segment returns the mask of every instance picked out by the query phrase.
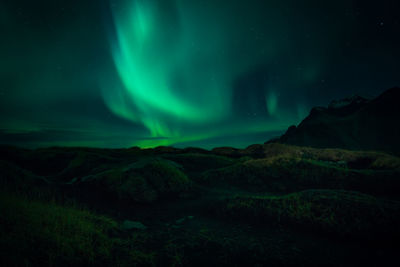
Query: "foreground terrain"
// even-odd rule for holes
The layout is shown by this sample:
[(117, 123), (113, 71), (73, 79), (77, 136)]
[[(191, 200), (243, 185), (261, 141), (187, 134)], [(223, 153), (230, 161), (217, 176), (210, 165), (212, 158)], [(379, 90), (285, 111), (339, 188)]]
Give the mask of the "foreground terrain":
[(245, 149), (217, 148), (210, 151), (195, 148), (177, 149), (172, 147), (116, 149), (68, 148), (53, 148), (30, 150), (12, 147), (0, 147), (0, 265), (5, 266), (63, 266), (82, 265), (137, 266), (227, 265), (240, 266), (285, 266), (312, 265), (316, 266), (359, 265), (396, 266), (400, 234), (400, 157), (379, 152), (355, 151), (301, 147), (273, 143), (264, 145), (253, 145)]

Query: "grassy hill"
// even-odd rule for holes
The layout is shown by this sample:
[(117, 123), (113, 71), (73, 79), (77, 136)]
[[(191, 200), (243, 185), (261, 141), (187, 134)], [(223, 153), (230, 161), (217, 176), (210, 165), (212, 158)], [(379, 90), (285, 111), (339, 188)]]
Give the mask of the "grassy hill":
[(382, 152), (308, 148), (279, 144), (251, 145), (247, 149), (219, 148), (210, 151), (192, 148), (180, 149), (161, 147), (154, 149), (138, 149), (52, 148), (29, 150), (12, 147), (0, 147), (0, 220), (1, 246), (0, 261), (3, 266), (69, 266), (73, 265), (98, 266), (183, 266), (190, 265), (279, 266), (302, 265), (320, 266), (355, 265), (394, 265), (398, 248), (397, 240), (400, 236), (400, 158)]

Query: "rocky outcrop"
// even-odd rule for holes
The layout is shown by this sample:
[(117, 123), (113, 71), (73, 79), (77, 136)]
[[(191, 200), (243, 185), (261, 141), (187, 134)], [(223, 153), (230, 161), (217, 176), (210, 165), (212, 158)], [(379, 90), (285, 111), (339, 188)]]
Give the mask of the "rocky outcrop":
[(387, 90), (375, 99), (370, 100), (357, 96), (345, 99), (341, 101), (333, 101), (327, 108), (323, 107), (319, 107), (313, 108), (308, 116), (297, 126), (290, 126), (286, 133), (279, 138), (273, 141), (286, 144), (315, 147), (320, 148), (342, 148), (356, 150), (378, 150), (391, 152), (396, 154), (400, 154), (400, 126), (399, 122), (400, 106), (400, 87)]

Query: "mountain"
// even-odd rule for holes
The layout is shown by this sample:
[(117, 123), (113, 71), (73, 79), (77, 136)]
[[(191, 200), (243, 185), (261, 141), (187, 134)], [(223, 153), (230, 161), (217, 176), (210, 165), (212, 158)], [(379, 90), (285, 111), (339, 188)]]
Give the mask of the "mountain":
[(308, 116), (297, 126), (290, 126), (284, 135), (274, 140), (268, 141), (267, 143), (275, 142), (294, 145), (315, 147), (320, 148), (342, 148), (354, 150), (377, 150), (391, 152), (396, 154), (400, 154), (400, 126), (399, 122), (400, 106), (400, 88), (396, 87), (386, 91), (374, 99), (369, 100), (359, 96), (355, 96), (337, 101), (332, 101), (328, 107), (317, 107), (313, 108)]

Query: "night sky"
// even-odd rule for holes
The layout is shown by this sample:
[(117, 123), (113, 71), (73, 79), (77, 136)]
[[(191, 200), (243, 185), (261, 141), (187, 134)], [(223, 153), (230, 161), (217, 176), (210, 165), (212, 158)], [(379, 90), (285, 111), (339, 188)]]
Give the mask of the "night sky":
[(211, 147), (220, 146), (246, 147), (251, 144), (260, 143), (280, 134), (293, 124), (298, 124), (308, 113), (313, 106), (327, 105), (330, 101), (357, 94), (371, 98), (385, 90), (400, 85), (400, 1), (326, 0), (249, 0), (245, 1), (191, 0), (37, 0), (1, 0), (0, 5), (0, 143), (29, 147), (62, 146), (128, 147), (132, 146), (151, 147), (162, 145)]

